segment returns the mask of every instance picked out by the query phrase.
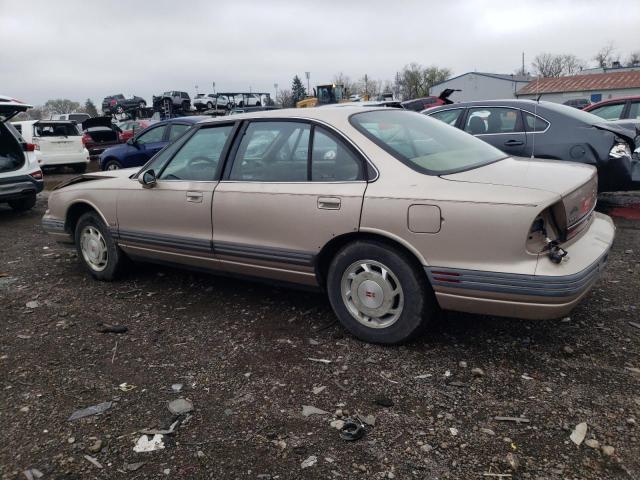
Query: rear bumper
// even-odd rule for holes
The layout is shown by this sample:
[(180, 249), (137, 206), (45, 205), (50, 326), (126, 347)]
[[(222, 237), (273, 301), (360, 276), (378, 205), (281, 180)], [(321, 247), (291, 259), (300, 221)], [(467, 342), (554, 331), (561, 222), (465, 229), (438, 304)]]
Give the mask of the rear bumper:
[(580, 302), (597, 281), (606, 264), (615, 233), (615, 228), (610, 218), (597, 212), (593, 221), (588, 229), (577, 241), (566, 247), (569, 252), (568, 259), (558, 265), (552, 264), (546, 256), (541, 256), (535, 275), (480, 271), (434, 267), (425, 267), (428, 276), (440, 305), (444, 309), (480, 314), (532, 319), (550, 319), (565, 316)]
[(44, 181), (35, 179), (29, 175), (20, 175), (12, 177), (0, 178), (0, 202), (5, 202), (10, 200), (14, 200), (37, 194), (43, 190), (44, 185)]
[(48, 153), (42, 153), (39, 157), (38, 161), (40, 166), (52, 166), (69, 165), (83, 163), (89, 163), (89, 153), (87, 149), (83, 149), (83, 152), (54, 154)]

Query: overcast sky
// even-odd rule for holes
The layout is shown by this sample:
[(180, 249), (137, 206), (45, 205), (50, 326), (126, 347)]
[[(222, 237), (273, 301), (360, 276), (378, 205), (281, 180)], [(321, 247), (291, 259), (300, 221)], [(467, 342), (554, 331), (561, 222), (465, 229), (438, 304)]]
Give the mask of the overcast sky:
[(597, 49), (611, 41), (623, 58), (640, 47), (640, 0), (534, 0), (450, 1), (398, 0), (253, 0), (212, 1), (116, 0), (0, 0), (0, 92), (37, 105), (60, 96), (78, 101), (91, 97), (98, 105), (107, 93), (137, 94), (150, 102), (152, 94), (172, 89), (210, 91), (213, 80), (218, 91), (233, 90), (274, 91), (274, 83), (289, 89), (293, 75), (311, 71), (311, 85), (331, 81), (336, 73), (343, 72), (354, 80), (366, 73), (374, 79), (389, 80), (409, 62), (450, 68), (456, 75), (471, 70), (510, 74), (520, 66), (522, 50), (528, 63), (539, 52), (572, 53), (590, 62)]

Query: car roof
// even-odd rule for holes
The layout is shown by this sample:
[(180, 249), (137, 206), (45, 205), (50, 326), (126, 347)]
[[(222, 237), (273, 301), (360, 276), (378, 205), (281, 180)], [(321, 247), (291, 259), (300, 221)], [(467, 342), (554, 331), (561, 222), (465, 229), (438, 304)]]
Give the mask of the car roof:
[[(177, 117), (157, 122), (159, 124), (184, 123), (193, 124), (198, 123), (204, 120), (210, 119), (212, 117), (201, 115), (197, 115), (195, 116), (189, 116)], [(144, 119), (147, 120), (152, 120), (150, 119)]]
[[(336, 121), (343, 121), (355, 113), (360, 113), (377, 110), (386, 111), (402, 111), (398, 109), (392, 109), (384, 107), (370, 107), (349, 106), (341, 108), (295, 108), (259, 111), (244, 113), (233, 115), (231, 121), (247, 119), (278, 118), (294, 118), (323, 121), (330, 123)], [(224, 116), (215, 118), (209, 117), (198, 123), (212, 123), (230, 121), (229, 117)]]
[(0, 95), (0, 102), (4, 106), (11, 106), (13, 105), (23, 107), (33, 108), (33, 106), (25, 103), (21, 101), (5, 95)]
[(623, 102), (630, 100), (640, 100), (640, 96), (622, 96), (624, 97), (619, 97), (603, 100), (602, 101), (590, 104), (589, 107), (591, 109), (601, 105), (606, 105), (604, 104)]

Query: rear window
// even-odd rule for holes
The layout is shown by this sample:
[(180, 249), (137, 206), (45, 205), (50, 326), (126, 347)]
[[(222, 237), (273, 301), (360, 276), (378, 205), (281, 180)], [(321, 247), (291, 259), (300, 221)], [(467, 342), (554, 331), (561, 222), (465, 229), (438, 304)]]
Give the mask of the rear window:
[(68, 116), (68, 120), (74, 121), (79, 124), (88, 119), (91, 118), (90, 115), (86, 114), (69, 114)]
[(24, 155), (21, 144), (19, 143), (18, 139), (7, 127), (4, 123), (0, 122), (0, 173), (16, 170), (22, 166), (24, 162)]
[(51, 123), (39, 122), (34, 125), (34, 135), (40, 137), (79, 136), (80, 134), (75, 124), (71, 123)]
[(504, 153), (484, 142), (462, 131), (421, 114), (404, 111), (390, 110), (377, 110), (355, 114), (350, 117), (351, 124), (378, 145), (396, 158), (415, 170), (423, 173), (437, 175), (462, 171), (474, 168), (506, 158)]

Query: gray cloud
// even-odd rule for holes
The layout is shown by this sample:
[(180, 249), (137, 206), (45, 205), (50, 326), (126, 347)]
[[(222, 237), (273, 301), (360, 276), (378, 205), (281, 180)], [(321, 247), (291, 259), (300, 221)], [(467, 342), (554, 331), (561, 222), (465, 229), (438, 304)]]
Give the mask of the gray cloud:
[(311, 71), (311, 84), (329, 81), (340, 71), (356, 79), (366, 73), (373, 79), (392, 79), (397, 71), (410, 62), (447, 67), (458, 73), (474, 70), (510, 73), (519, 67), (523, 50), (529, 61), (539, 52), (573, 53), (589, 62), (600, 46), (612, 41), (623, 56), (639, 48), (637, 29), (640, 7), (638, 0), (589, 1), (516, 0), (427, 2), (419, 0), (390, 1), (240, 0), (229, 1), (99, 0), (0, 0), (0, 92), (37, 104), (60, 96), (80, 101), (89, 97), (98, 103), (105, 95), (114, 93), (137, 94), (150, 100), (152, 94), (171, 89), (209, 91), (213, 80), (218, 90), (273, 91), (273, 83), (288, 89), (293, 75)]

